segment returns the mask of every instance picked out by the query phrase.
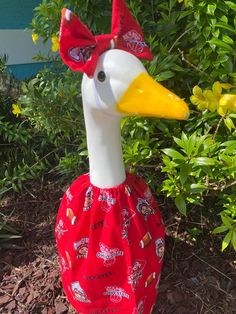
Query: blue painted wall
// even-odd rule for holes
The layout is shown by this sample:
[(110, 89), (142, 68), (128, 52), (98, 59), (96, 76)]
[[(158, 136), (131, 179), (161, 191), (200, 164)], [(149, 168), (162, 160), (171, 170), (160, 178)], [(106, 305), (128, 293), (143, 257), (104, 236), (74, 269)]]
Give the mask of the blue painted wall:
[[(9, 29), (24, 29), (28, 27), (32, 19), (34, 13), (33, 11), (36, 6), (42, 2), (41, 0), (1, 0), (0, 3), (1, 6), (0, 11), (0, 29), (4, 30)], [(28, 64), (22, 64), (12, 65), (8, 66), (9, 71), (18, 79), (25, 79), (30, 77), (34, 75), (46, 65), (43, 63), (30, 63)]]
[(45, 67), (51, 66), (50, 65), (50, 63), (30, 63), (28, 64), (10, 65), (8, 67), (8, 72), (12, 74), (13, 74), (14, 77), (20, 80), (28, 79), (34, 76), (41, 70)]
[(0, 11), (0, 29), (23, 29), (27, 27), (31, 21), (33, 16), (33, 10), (40, 2), (41, 4), (41, 0), (1, 0), (0, 3), (1, 6)]

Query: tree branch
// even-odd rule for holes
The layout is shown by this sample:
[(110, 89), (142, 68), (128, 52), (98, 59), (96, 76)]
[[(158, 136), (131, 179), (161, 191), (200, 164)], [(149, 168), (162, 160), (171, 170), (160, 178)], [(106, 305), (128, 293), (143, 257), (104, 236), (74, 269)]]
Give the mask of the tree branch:
[(209, 185), (206, 185), (209, 190), (218, 191), (222, 191), (226, 189), (235, 185), (236, 185), (236, 179), (235, 181), (228, 183), (226, 183), (222, 185), (218, 185), (215, 183), (209, 183)]
[(221, 124), (225, 118), (226, 117), (226, 113), (224, 116), (222, 116), (218, 123), (215, 131), (213, 137), (213, 142), (215, 142), (215, 139)]
[(170, 53), (181, 38), (183, 37), (195, 27), (193, 26), (188, 29), (177, 38), (169, 50), (169, 54)]
[(207, 76), (208, 76), (210, 75), (200, 69), (185, 58), (184, 53), (184, 52), (179, 49), (178, 50), (181, 55), (182, 62), (183, 61), (187, 63), (187, 64), (199, 72)]

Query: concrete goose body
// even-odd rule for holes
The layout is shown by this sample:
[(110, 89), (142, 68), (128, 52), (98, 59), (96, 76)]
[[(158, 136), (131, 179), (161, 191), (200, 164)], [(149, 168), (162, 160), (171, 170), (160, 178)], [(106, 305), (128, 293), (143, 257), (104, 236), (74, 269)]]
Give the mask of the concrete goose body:
[[(69, 301), (80, 314), (114, 313), (129, 314), (152, 314), (158, 292), (160, 277), (164, 254), (164, 224), (158, 207), (148, 187), (142, 179), (135, 175), (126, 173), (123, 161), (121, 144), (120, 121), (122, 117), (129, 115), (151, 116), (161, 118), (186, 119), (189, 113), (187, 106), (181, 99), (152, 79), (147, 73), (144, 67), (137, 57), (125, 50), (115, 49), (117, 37), (104, 36), (107, 49), (99, 54), (99, 44), (69, 10), (63, 9), (63, 15), (61, 45), (66, 47), (61, 50), (62, 59), (72, 68), (85, 72), (82, 83), (82, 93), (89, 157), (89, 173), (81, 176), (73, 182), (64, 195), (59, 208), (55, 229), (59, 256), (63, 287)], [(143, 56), (150, 57), (149, 51), (143, 51), (146, 46), (141, 32), (128, 11), (123, 0), (113, 0), (113, 15), (116, 10), (130, 21), (135, 30), (125, 30), (124, 39), (128, 38), (128, 46), (133, 49), (135, 44), (136, 53), (143, 52)], [(69, 29), (74, 25), (81, 27), (91, 42), (87, 47), (77, 47), (79, 41), (72, 38), (79, 33)], [(113, 22), (113, 28), (116, 29), (121, 24)], [(63, 36), (63, 26), (67, 28)], [(130, 37), (136, 39), (130, 43)], [(140, 31), (139, 37), (136, 31)]]

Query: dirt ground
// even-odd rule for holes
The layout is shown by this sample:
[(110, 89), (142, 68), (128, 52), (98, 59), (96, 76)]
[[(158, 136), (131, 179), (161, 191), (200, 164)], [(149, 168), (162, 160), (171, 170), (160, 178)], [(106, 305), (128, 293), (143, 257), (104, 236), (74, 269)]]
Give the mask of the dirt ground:
[[(10, 215), (9, 223), (17, 228), (23, 234), (23, 238), (14, 242), (24, 248), (20, 250), (8, 250), (0, 251), (0, 313), (7, 314), (35, 314), (39, 313), (48, 314), (76, 313), (69, 305), (62, 290), (59, 273), (58, 259), (55, 246), (54, 231), (55, 218), (60, 199), (66, 187), (61, 184), (47, 181), (36, 184), (30, 187), (30, 193), (12, 194), (0, 202), (0, 210), (3, 215)], [(192, 211), (186, 219), (181, 218), (176, 212), (170, 201), (159, 200), (160, 207), (164, 215), (167, 232), (165, 261), (160, 286), (160, 293), (154, 314), (232, 314), (236, 314), (236, 256), (233, 251), (228, 250), (224, 253), (220, 253), (220, 242), (208, 232), (208, 228), (214, 228), (210, 224), (211, 219), (204, 217), (198, 208)]]

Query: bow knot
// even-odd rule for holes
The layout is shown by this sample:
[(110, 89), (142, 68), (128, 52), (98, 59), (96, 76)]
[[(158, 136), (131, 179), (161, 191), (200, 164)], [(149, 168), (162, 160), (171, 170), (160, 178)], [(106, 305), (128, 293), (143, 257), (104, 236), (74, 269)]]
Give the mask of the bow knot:
[(153, 56), (147, 44), (145, 43), (143, 33), (140, 27), (129, 11), (124, 1), (125, 0), (113, 0), (112, 21), (112, 27), (111, 34), (106, 34), (94, 36), (86, 26), (69, 10), (64, 8), (62, 11), (62, 16), (60, 34), (60, 53), (63, 60), (72, 70), (85, 73), (90, 77), (92, 77), (95, 71), (99, 57), (102, 53), (110, 49), (120, 49), (128, 52), (139, 58), (150, 60), (152, 60)]
[(105, 51), (111, 49), (112, 43), (115, 37), (109, 34), (102, 34), (104, 35), (99, 35), (95, 36), (95, 37), (97, 44), (98, 50), (98, 54), (100, 55)]

